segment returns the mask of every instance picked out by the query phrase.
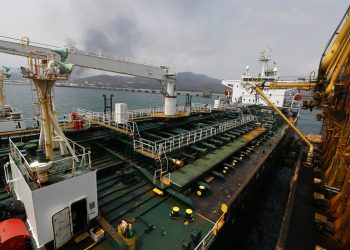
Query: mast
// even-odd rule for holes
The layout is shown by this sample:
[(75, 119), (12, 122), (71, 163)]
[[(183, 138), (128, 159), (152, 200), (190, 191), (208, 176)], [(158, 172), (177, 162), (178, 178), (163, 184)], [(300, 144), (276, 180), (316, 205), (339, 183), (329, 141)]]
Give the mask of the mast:
[(40, 57), (33, 57), (31, 53), (29, 53), (28, 60), (29, 68), (19, 67), (24, 77), (33, 80), (34, 84), (35, 84), (38, 96), (40, 109), (40, 117), (42, 125), (42, 128), (40, 132), (41, 143), (44, 144), (46, 158), (50, 160), (54, 160), (54, 155), (53, 151), (55, 142), (59, 143), (61, 150), (61, 154), (64, 155), (67, 149), (77, 162), (78, 160), (74, 151), (64, 134), (58, 123), (53, 94), (53, 88), (56, 80), (67, 80), (73, 68), (73, 64), (66, 64), (62, 62), (55, 62), (52, 54), (46, 56), (46, 58)]
[(271, 52), (271, 49), (267, 48), (264, 51), (260, 52), (259, 63), (261, 63), (261, 77), (265, 77), (266, 75), (266, 71), (268, 71), (268, 63), (271, 59), (271, 57), (269, 53)]

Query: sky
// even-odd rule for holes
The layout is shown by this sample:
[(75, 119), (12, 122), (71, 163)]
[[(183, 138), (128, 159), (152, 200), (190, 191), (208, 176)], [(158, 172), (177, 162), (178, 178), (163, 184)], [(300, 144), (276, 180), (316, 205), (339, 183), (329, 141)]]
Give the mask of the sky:
[[(0, 35), (17, 38), (26, 36), (32, 41), (59, 46), (71, 46), (88, 52), (107, 54), (111, 56), (156, 65), (165, 65), (170, 67), (173, 72), (181, 72), (188, 71), (221, 79), (239, 79), (246, 65), (250, 65), (251, 73), (259, 73), (258, 54), (267, 47), (271, 49), (271, 55), (282, 76), (292, 76), (309, 75), (313, 70), (317, 71), (320, 58), (327, 43), (349, 5), (349, 1), (341, 0), (263, 0), (222, 0), (218, 1), (210, 0), (135, 0), (131, 1), (119, 0), (63, 0), (57, 1), (37, 0), (25, 1), (14, 0), (1, 2), (2, 12), (0, 18), (2, 24)], [(0, 65), (15, 67), (26, 65), (26, 59), (8, 55), (0, 54)], [(83, 75), (93, 73), (86, 71), (77, 71)]]

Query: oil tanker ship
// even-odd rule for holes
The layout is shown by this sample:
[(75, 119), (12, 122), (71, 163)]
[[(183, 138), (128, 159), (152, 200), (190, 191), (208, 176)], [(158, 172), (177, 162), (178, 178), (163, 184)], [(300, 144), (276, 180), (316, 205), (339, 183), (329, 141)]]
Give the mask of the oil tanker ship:
[[(8, 163), (4, 164), (5, 190), (1, 195), (3, 204), (1, 246), (5, 249), (23, 249), (29, 247), (39, 249), (209, 249), (224, 229), (241, 225), (244, 213), (266, 177), (285, 155), (286, 145), (293, 129), (309, 147), (306, 157), (301, 157), (307, 167), (312, 167), (314, 162), (314, 146), (294, 125), (298, 116), (297, 110), (301, 101), (298, 93), (284, 95), (283, 102), (275, 103), (269, 99), (266, 90), (275, 88), (287, 92), (289, 88), (315, 88), (315, 102), (311, 105), (324, 107), (319, 97), (324, 90), (331, 94), (338, 85), (319, 77), (306, 83), (297, 82), (288, 83), (264, 79), (264, 74), (241, 82), (242, 87), (256, 91), (271, 107), (264, 105), (256, 97), (251, 104), (216, 102), (216, 106), (193, 104), (189, 98), (184, 106), (177, 106), (175, 87), (175, 76), (165, 66), (157, 67), (83, 53), (76, 50), (47, 48), (23, 38), (19, 41), (0, 41), (0, 52), (28, 57), (29, 67), (21, 67), (22, 76), (32, 80), (40, 109), (40, 133), (24, 133), (8, 138), (10, 151)], [(63, 125), (58, 119), (52, 90), (56, 80), (66, 80), (74, 64), (80, 66), (145, 77), (159, 80), (164, 98), (164, 106), (158, 108), (129, 110), (126, 103), (115, 103), (115, 112), (94, 112), (83, 109), (75, 109)], [(349, 197), (338, 189), (333, 206), (339, 205), (338, 200)], [(348, 31), (349, 21), (344, 17), (342, 28)], [(63, 128), (72, 128), (74, 133), (64, 134)], [(325, 139), (333, 140), (325, 129)], [(345, 232), (334, 230), (336, 236)], [(10, 137), (5, 131), (1, 138)], [(83, 130), (84, 124), (88, 124), (89, 129)], [(344, 205), (341, 215), (347, 211)], [(343, 32), (337, 32), (338, 38)]]

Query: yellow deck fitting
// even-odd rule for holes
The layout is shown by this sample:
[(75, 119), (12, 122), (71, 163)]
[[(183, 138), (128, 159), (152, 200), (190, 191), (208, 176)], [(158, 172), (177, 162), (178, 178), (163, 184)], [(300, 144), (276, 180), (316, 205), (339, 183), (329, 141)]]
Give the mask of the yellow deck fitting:
[(179, 219), (180, 215), (179, 210), (180, 212), (180, 208), (176, 206), (172, 207), (171, 215), (170, 213), (169, 216), (173, 219)]
[(186, 213), (184, 218), (185, 222), (185, 223), (189, 223), (194, 221), (193, 212), (193, 210), (188, 208), (188, 209), (185, 210)]
[(162, 177), (162, 180), (161, 178), (163, 184), (168, 185), (166, 186), (170, 186), (171, 182), (172, 181), (168, 178), (164, 177)]
[(193, 214), (193, 210), (191, 209), (186, 209), (185, 212), (186, 210), (186, 214), (191, 215)]
[(165, 195), (163, 194), (165, 193), (161, 190), (157, 188), (154, 188), (152, 191), (158, 195), (161, 196)]
[(200, 189), (196, 192), (197, 196), (201, 196), (204, 195), (205, 190), (205, 186), (201, 185), (198, 187)]

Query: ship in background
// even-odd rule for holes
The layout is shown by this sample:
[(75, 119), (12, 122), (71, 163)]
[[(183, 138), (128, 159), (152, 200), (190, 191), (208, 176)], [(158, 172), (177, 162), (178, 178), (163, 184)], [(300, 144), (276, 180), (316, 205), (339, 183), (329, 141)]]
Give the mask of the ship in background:
[[(177, 106), (174, 74), (170, 73), (168, 68), (144, 65), (73, 51), (43, 47), (39, 44), (30, 44), (28, 39), (14, 42), (0, 40), (0, 52), (28, 57), (29, 67), (22, 70), (24, 77), (32, 80), (39, 91), (41, 131), (40, 136), (9, 138), (10, 151), (8, 163), (3, 166), (8, 193), (0, 194), (12, 203), (1, 205), (6, 213), (1, 214), (5, 219), (0, 225), (2, 247), (9, 249), (13, 247), (25, 249), (28, 245), (34, 248), (91, 249), (208, 249), (220, 240), (220, 235), (229, 228), (241, 233), (250, 210), (268, 175), (286, 158), (293, 129), (309, 147), (306, 153), (302, 149), (290, 159), (312, 171), (315, 164), (319, 170), (321, 162), (313, 160), (320, 158), (312, 143), (302, 134), (286, 116), (293, 109), (293, 105), (284, 105), (284, 101), (275, 104), (263, 90), (269, 82), (246, 74), (247, 81), (242, 81), (243, 87), (258, 92), (270, 106), (260, 104), (255, 97), (249, 104), (235, 103), (222, 106), (218, 101), (213, 108), (209, 105), (193, 105), (189, 99), (185, 106)], [(142, 76), (159, 80), (164, 98), (164, 106), (148, 109), (129, 110), (126, 103), (116, 103), (114, 112), (94, 112), (83, 109), (75, 109), (76, 116), (92, 125), (88, 130), (65, 135), (59, 125), (51, 90), (56, 80), (66, 80), (72, 69), (72, 63), (82, 66), (125, 74)], [(328, 196), (331, 200), (331, 211), (339, 217), (332, 232), (336, 239), (345, 245), (349, 243), (348, 208), (343, 202), (349, 199), (349, 169), (338, 169), (333, 157), (348, 157), (348, 153), (339, 155), (337, 145), (343, 146), (349, 136), (335, 137), (334, 133), (346, 133), (348, 119), (338, 115), (339, 124), (332, 124), (332, 109), (327, 108), (322, 97), (333, 99), (334, 90), (348, 85), (347, 77), (350, 71), (346, 68), (342, 84), (335, 84), (342, 67), (330, 67), (334, 70), (329, 74), (325, 73), (333, 60), (333, 52), (340, 60), (338, 66), (344, 66), (350, 53), (342, 54), (333, 49), (322, 61), (318, 78), (316, 82), (288, 84), (277, 82), (269, 83), (270, 87), (279, 88), (314, 87), (314, 105), (325, 109), (327, 123), (324, 129), (325, 151), (324, 161), (332, 163), (330, 171), (326, 172), (326, 189), (314, 196), (319, 200)], [(321, 230), (327, 228), (327, 216), (317, 213), (315, 219)], [(344, 39), (344, 32), (336, 32), (338, 44), (349, 47), (348, 39)], [(344, 27), (349, 38), (350, 22), (345, 16)], [(339, 111), (348, 106), (336, 104)], [(322, 179), (314, 179), (315, 184), (322, 184)], [(231, 241), (233, 247), (240, 242)], [(293, 101), (300, 99), (294, 95)], [(276, 78), (264, 75), (269, 79)]]
[(3, 133), (12, 133), (17, 131), (26, 130), (30, 128), (38, 127), (39, 126), (38, 122), (34, 119), (24, 119), (22, 116), (22, 111), (8, 103), (7, 103), (4, 92), (3, 87), (4, 81), (7, 81), (11, 76), (11, 68), (3, 67), (0, 71), (0, 135)]
[[(251, 86), (258, 83), (262, 83), (262, 90), (278, 108), (288, 110), (295, 117), (299, 116), (299, 111), (302, 106), (302, 96), (298, 88), (281, 88), (277, 89), (269, 86), (272, 83), (287, 83), (292, 80), (281, 80), (279, 76), (277, 67), (270, 68), (269, 63), (271, 60), (271, 50), (267, 48), (260, 53), (259, 62), (261, 65), (261, 71), (257, 76), (250, 73), (250, 66), (245, 66), (245, 73), (242, 75), (240, 80), (223, 80), (222, 84), (228, 88), (224, 92), (225, 96), (215, 100), (214, 107), (223, 107), (233, 105), (244, 105), (242, 106), (250, 105), (269, 106), (269, 104), (258, 94), (253, 90)], [(303, 80), (295, 80), (295, 82), (303, 83)]]

